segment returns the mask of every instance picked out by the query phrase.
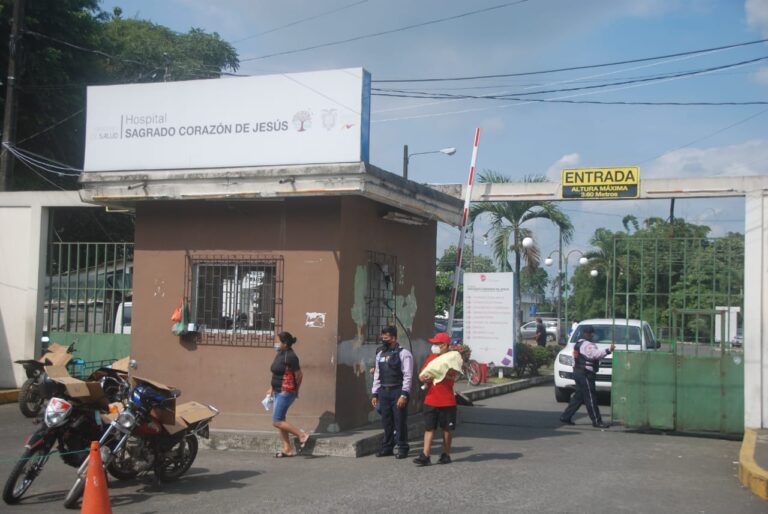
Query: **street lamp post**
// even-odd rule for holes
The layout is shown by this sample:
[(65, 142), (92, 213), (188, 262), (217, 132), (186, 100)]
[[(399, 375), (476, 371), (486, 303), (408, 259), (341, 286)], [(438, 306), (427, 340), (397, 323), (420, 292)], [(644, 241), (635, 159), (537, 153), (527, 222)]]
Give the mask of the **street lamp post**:
[(403, 145), (403, 178), (408, 179), (408, 173), (409, 161), (412, 156), (420, 155), (437, 153), (441, 153), (450, 156), (454, 155), (456, 153), (456, 149), (452, 147), (437, 150), (422, 152), (410, 153), (409, 155), (408, 149), (408, 145)]
[[(574, 249), (565, 254), (564, 259), (564, 273), (563, 282), (565, 283), (565, 287), (559, 287), (559, 294), (564, 297), (564, 318), (566, 325), (568, 322), (568, 302), (569, 298), (568, 291), (568, 263), (569, 259), (572, 254), (577, 254), (581, 255), (579, 262), (580, 265), (586, 265), (590, 260), (585, 256), (583, 252), (577, 249)], [(551, 257), (556, 253), (557, 253), (559, 257), (563, 257), (560, 250), (553, 250), (544, 261), (546, 266), (551, 266), (554, 261)], [(596, 269), (590, 271), (590, 277), (595, 277), (599, 274)]]

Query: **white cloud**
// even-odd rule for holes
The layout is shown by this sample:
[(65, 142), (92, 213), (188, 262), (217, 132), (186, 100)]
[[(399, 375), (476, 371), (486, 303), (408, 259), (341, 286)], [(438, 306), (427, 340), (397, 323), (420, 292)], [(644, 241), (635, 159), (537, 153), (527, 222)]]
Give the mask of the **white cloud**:
[(658, 177), (723, 176), (757, 175), (765, 173), (765, 164), (768, 160), (768, 140), (753, 140), (743, 143), (729, 146), (704, 149), (694, 148), (688, 148), (674, 151), (666, 154), (654, 161), (643, 169), (642, 174), (645, 178)]
[(755, 82), (762, 85), (768, 85), (768, 67), (762, 67), (755, 72), (752, 77)]
[(581, 159), (580, 155), (577, 153), (571, 153), (562, 156), (561, 158), (549, 167), (547, 169), (545, 174), (550, 181), (560, 182), (562, 169), (571, 168), (578, 165)]
[(762, 31), (764, 35), (768, 35), (768, 0), (746, 0), (745, 5), (745, 9), (747, 17), (747, 21), (749, 26), (758, 30)]
[(480, 122), (480, 126), (484, 132), (493, 133), (502, 133), (506, 128), (506, 124), (501, 116), (492, 116), (494, 117), (486, 118)]

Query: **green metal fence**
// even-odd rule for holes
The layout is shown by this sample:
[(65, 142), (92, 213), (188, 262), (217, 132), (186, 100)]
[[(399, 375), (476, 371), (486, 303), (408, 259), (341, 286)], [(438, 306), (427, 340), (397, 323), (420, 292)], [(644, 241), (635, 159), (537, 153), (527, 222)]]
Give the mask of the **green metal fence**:
[(614, 239), (611, 266), (612, 298), (610, 314), (617, 318), (639, 318), (651, 323), (662, 345), (659, 351), (616, 352), (613, 361), (612, 394), (612, 416), (629, 428), (646, 428), (692, 432), (713, 432), (735, 434), (743, 432), (744, 365), (742, 332), (744, 239), (739, 235), (730, 234), (724, 238)]
[(96, 361), (121, 358), (129, 354), (132, 306), (133, 266), (133, 243), (94, 243), (74, 242), (70, 243), (53, 243), (49, 246), (44, 307), (44, 331), (48, 332), (51, 341), (68, 344), (76, 340), (76, 356), (87, 361)]

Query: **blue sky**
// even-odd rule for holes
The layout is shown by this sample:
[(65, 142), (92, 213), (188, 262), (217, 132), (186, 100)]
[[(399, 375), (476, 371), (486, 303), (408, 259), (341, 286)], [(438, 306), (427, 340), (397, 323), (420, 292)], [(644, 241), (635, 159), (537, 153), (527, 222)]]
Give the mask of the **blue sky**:
[[(139, 17), (184, 32), (195, 26), (233, 43), (244, 62), (239, 72), (252, 75), (362, 66), (370, 72), (373, 80), (465, 76), (519, 72), (629, 60), (768, 38), (768, 0), (533, 0), (479, 14), (355, 42), (267, 58), (261, 56), (392, 29), (506, 3), (502, 0), (450, 1), (367, 0), (286, 1), (248, 0), (105, 0), (102, 9), (120, 5), (124, 17)], [(768, 105), (734, 106), (628, 106), (549, 104), (514, 105), (497, 100), (434, 100), (373, 97), (370, 162), (389, 171), (400, 173), (404, 143), (413, 153), (456, 146), (456, 155), (429, 154), (412, 157), (409, 178), (426, 183), (465, 183), (475, 126), (482, 129), (477, 169), (494, 170), (514, 178), (543, 173), (558, 181), (562, 167), (641, 166), (641, 178), (767, 174), (768, 168)], [(621, 79), (707, 68), (768, 56), (768, 44), (757, 45), (691, 57), (527, 77), (490, 79), (472, 84), (486, 89), (448, 90), (436, 88), (467, 87), (467, 83), (374, 84), (379, 87), (396, 87), (452, 93), (490, 94), (505, 91), (530, 91), (543, 85), (553, 89), (594, 84), (596, 80)], [(768, 100), (768, 60), (709, 74), (594, 93), (558, 93), (549, 97), (579, 94), (573, 100), (710, 102)], [(620, 229), (623, 215), (667, 217), (669, 201), (562, 202), (577, 229), (572, 248), (586, 249), (596, 227)], [(741, 199), (676, 201), (675, 216), (711, 225), (715, 236), (731, 231), (743, 232), (744, 207)], [(557, 233), (545, 224), (532, 225), (543, 255), (556, 248)], [(458, 230), (441, 225), (438, 237), (438, 251), (458, 241)], [(282, 29), (278, 27), (336, 9), (340, 10)]]

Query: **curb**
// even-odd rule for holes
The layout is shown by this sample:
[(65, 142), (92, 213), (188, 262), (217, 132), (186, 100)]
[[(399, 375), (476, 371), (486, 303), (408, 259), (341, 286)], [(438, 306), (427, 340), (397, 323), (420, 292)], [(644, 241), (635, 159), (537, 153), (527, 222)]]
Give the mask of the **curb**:
[(0, 390), (0, 404), (14, 403), (18, 402), (18, 400), (20, 389), (10, 389), (8, 390)]
[[(383, 435), (379, 423), (335, 434), (322, 433), (312, 434), (312, 438), (305, 451), (307, 456), (329, 456), (355, 458), (370, 455), (379, 450)], [(256, 431), (221, 429), (210, 430), (210, 440), (199, 440), (202, 447), (214, 450), (247, 450), (262, 454), (273, 454), (281, 449), (276, 432), (270, 431)], [(517, 380), (509, 383), (471, 389), (457, 392), (471, 401), (475, 401), (524, 389), (553, 381), (553, 376), (549, 375)], [(424, 428), (422, 413), (416, 413), (408, 418), (408, 432), (410, 441), (418, 441), (423, 438)]]
[(755, 429), (745, 428), (744, 436), (739, 455), (739, 479), (741, 483), (752, 491), (752, 493), (764, 500), (768, 500), (768, 471), (759, 466), (755, 461), (754, 457), (757, 440), (757, 433)]

